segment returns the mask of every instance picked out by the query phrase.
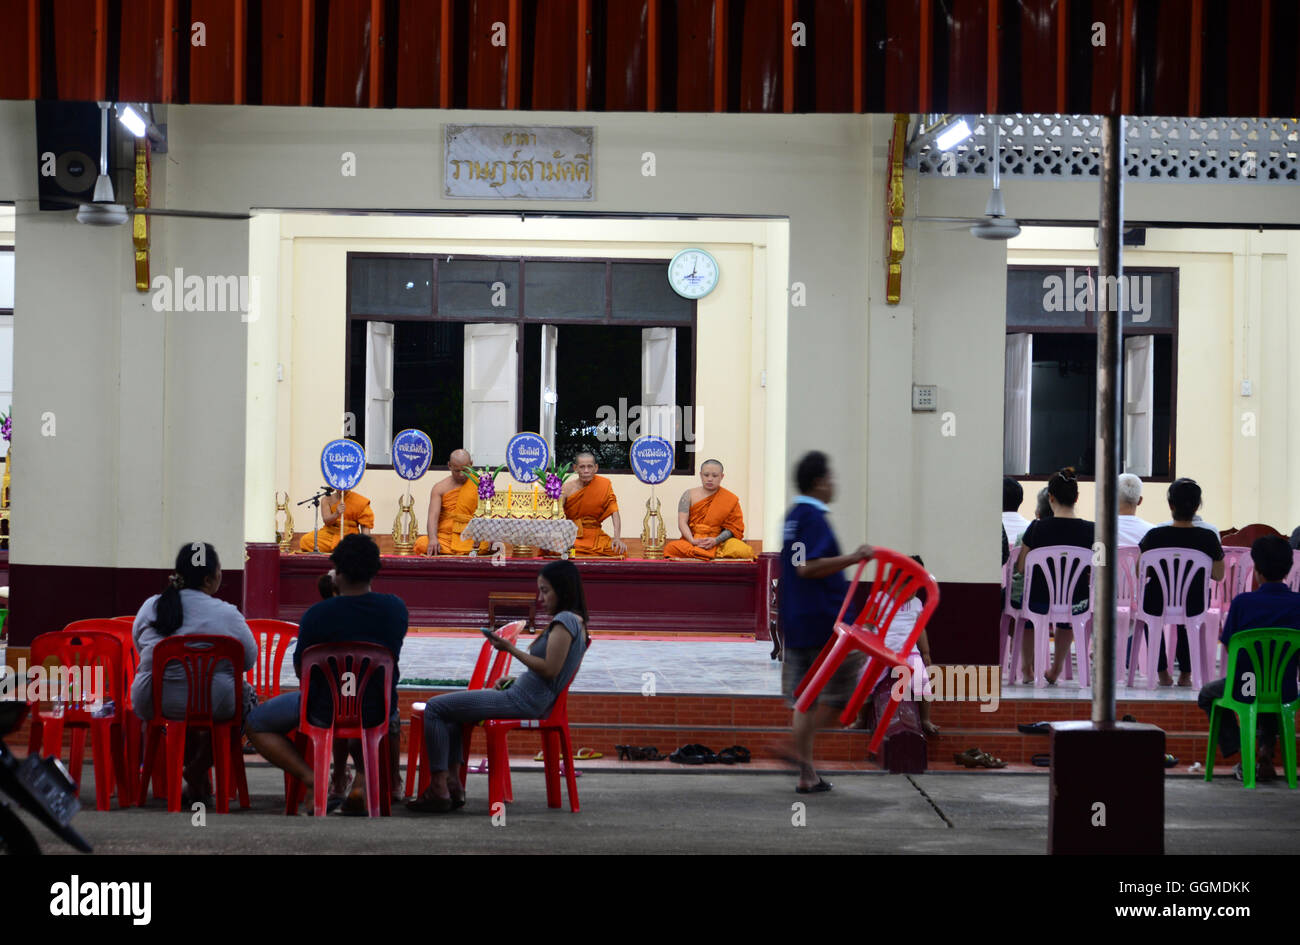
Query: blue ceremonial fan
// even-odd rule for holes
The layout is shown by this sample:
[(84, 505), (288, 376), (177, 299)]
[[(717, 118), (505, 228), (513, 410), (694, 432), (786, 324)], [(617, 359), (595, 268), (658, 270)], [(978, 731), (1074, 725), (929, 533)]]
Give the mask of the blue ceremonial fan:
[(538, 434), (529, 432), (520, 432), (509, 440), (506, 450), (506, 463), (513, 478), (520, 483), (528, 484), (538, 481), (537, 469), (549, 466), (550, 460), (549, 448), (545, 439)]
[(393, 442), (392, 455), (394, 468), (398, 475), (405, 480), (414, 481), (423, 476), (430, 466), (432, 453), (431, 439), (422, 431), (415, 429), (406, 429), (397, 434)]
[(353, 489), (359, 482), (364, 474), (366, 462), (364, 449), (357, 442), (347, 439), (338, 439), (327, 444), (321, 452), (321, 469), (325, 482), (335, 489), (345, 491)]
[(638, 438), (632, 443), (629, 452), (633, 472), (640, 481), (652, 485), (661, 483), (667, 480), (674, 466), (674, 448), (671, 442), (661, 437), (653, 435), (645, 435)]

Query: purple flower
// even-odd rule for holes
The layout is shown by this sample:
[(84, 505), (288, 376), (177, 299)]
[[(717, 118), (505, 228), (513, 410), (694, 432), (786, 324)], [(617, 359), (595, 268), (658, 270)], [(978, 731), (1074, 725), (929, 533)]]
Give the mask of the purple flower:
[(1, 426), (0, 424), (0, 436), (1, 434), (6, 442), (10, 441), (12, 429), (12, 420), (10, 416), (6, 416)]

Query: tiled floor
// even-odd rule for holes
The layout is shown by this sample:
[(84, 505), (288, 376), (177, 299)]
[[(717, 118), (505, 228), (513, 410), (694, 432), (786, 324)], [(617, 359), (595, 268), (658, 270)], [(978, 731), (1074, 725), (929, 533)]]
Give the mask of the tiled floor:
[[(654, 693), (675, 693), (777, 696), (781, 695), (781, 664), (770, 659), (771, 643), (750, 641), (648, 641), (598, 638), (592, 643), (573, 686), (575, 692), (643, 692), (653, 680)], [(401, 679), (469, 679), (483, 640), (481, 636), (421, 633), (409, 636), (403, 648), (400, 669)], [(1075, 681), (1062, 680), (1057, 686), (1038, 688), (1022, 685), (1003, 686), (1001, 699), (1064, 700), (1092, 699), (1091, 689), (1081, 689)], [(1115, 696), (1120, 700), (1194, 700), (1197, 692), (1191, 689), (1118, 686)], [(287, 658), (281, 680), (287, 685), (297, 686), (291, 663)]]

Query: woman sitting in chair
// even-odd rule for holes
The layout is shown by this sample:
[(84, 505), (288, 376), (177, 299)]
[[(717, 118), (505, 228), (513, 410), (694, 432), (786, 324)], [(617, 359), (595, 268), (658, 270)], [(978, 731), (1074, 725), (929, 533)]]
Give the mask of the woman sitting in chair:
[[(237, 607), (214, 597), (223, 580), (216, 549), (210, 544), (196, 542), (183, 545), (176, 556), (174, 573), (170, 577), (167, 589), (145, 601), (134, 620), (133, 636), (140, 658), (132, 689), (132, 705), (137, 716), (148, 721), (153, 715), (153, 650), (159, 642), (174, 635), (226, 635), (242, 643), (245, 664), (238, 669), (241, 674), (257, 665), (258, 645)], [(186, 806), (195, 801), (207, 801), (209, 793), (207, 773), (212, 764), (210, 737), (207, 731), (187, 732), (184, 772)], [(162, 709), (166, 719), (180, 719), (186, 716), (188, 689), (185, 667), (175, 661), (168, 666), (163, 678)], [(223, 661), (214, 671), (211, 696), (216, 719), (233, 719), (235, 684), (232, 668)], [(253, 686), (243, 686), (243, 715), (245, 719), (257, 701)]]
[(466, 801), (461, 778), (462, 756), (462, 726), (489, 719), (544, 719), (577, 672), (590, 641), (586, 629), (587, 609), (578, 569), (572, 562), (561, 560), (545, 564), (537, 578), (541, 608), (553, 615), (548, 627), (525, 653), (493, 632), (485, 631), (494, 648), (508, 652), (527, 668), (517, 679), (502, 679), (495, 689), (446, 694), (427, 701), (424, 721), (431, 776), (430, 787), (417, 799), (407, 803), (409, 810), (438, 814), (462, 807)]

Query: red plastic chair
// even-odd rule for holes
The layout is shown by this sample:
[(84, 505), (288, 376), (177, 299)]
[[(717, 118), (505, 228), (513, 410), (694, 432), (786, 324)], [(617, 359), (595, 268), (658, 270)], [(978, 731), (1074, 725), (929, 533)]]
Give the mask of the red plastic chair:
[(120, 803), (126, 806), (134, 806), (134, 793), (143, 747), (143, 722), (135, 715), (132, 703), (132, 688), (140, 659), (133, 637), (134, 618), (92, 618), (75, 621), (65, 626), (63, 633), (94, 632), (110, 633), (118, 638), (122, 645), (123, 658), (121, 663), (123, 679), (121, 701), (123, 705), (123, 728), (126, 771), (133, 772), (119, 787), (122, 798)]
[(488, 750), (489, 798), (490, 809), (495, 811), (497, 802), (513, 802), (507, 739), (509, 732), (520, 729), (539, 729), (542, 737), (548, 808), (559, 808), (561, 804), (560, 781), (561, 762), (567, 785), (571, 812), (579, 812), (579, 802), (576, 786), (576, 778), (567, 713), (567, 684), (545, 719), (492, 719), (484, 722)]
[(281, 694), (281, 674), (285, 657), (290, 645), (297, 639), (298, 625), (290, 622), (272, 619), (254, 618), (246, 621), (258, 645), (258, 659), (255, 667), (246, 674), (247, 682), (254, 686), (260, 704)]
[[(296, 742), (298, 749), (313, 767), (315, 784), (313, 792), (315, 816), (326, 816), (333, 743), (335, 737), (362, 740), (368, 816), (390, 815), (391, 796), (388, 737), (395, 664), (391, 651), (381, 645), (364, 643), (318, 644), (306, 650), (300, 661), (301, 681), (300, 717)], [(327, 686), (334, 706), (332, 726), (317, 726), (309, 720), (309, 688), (313, 683)], [(363, 724), (362, 711), (366, 690), (372, 685), (382, 686), (384, 708), (382, 721), (368, 728)], [(295, 814), (305, 794), (306, 785), (292, 776), (286, 802), (286, 814)], [(349, 693), (344, 695), (340, 683), (344, 673), (355, 674)], [(313, 680), (314, 671), (320, 674)]]
[[(240, 733), (242, 726), (244, 648), (239, 641), (227, 636), (193, 634), (167, 637), (155, 646), (153, 656), (153, 718), (147, 722), (144, 758), (137, 795), (139, 805), (144, 806), (149, 777), (163, 767), (169, 812), (180, 812), (186, 735), (192, 726), (211, 732), (213, 760), (216, 771), (215, 805), (218, 813), (229, 813), (230, 779), (233, 770), (241, 808), (249, 808), (250, 804)], [(163, 714), (163, 692), (166, 667), (175, 661), (184, 665), (188, 686), (187, 708), (184, 719), (166, 719)], [(214, 674), (222, 661), (231, 665), (234, 681), (234, 716), (227, 720), (218, 720), (213, 716), (212, 689)]]
[[(46, 670), (46, 695), (54, 698), (30, 703), (31, 717), (28, 751), (61, 759), (64, 727), (71, 728), (70, 774), (80, 789), (86, 732), (91, 734), (97, 810), (109, 810), (116, 779), (119, 806), (129, 806), (131, 790), (123, 787), (128, 777), (123, 738), (125, 704), (122, 694), (122, 644), (117, 636), (108, 632), (51, 632), (36, 637), (31, 644), (29, 681), (41, 666)], [(115, 704), (112, 711), (102, 715), (110, 700)]]
[[(431, 778), (423, 730), (425, 702), (413, 703), (408, 739), (407, 768), (405, 787), (405, 797), (419, 796), (428, 788)], [(490, 641), (485, 640), (482, 646), (466, 690), (491, 688), (504, 676), (512, 658), (508, 652), (496, 650), (496, 660), (491, 660), (494, 649)], [(510, 643), (515, 643), (526, 622), (521, 620), (504, 625), (496, 632)], [(462, 739), (462, 765), (467, 763), (471, 753), (470, 739), (475, 725), (466, 725)], [(462, 766), (462, 787), (468, 772)], [(418, 778), (418, 792), (413, 793)]]
[[(1138, 595), (1138, 609), (1134, 613), (1134, 638), (1144, 640), (1143, 669), (1149, 689), (1156, 686), (1160, 637), (1163, 632), (1168, 665), (1174, 664), (1177, 626), (1186, 627), (1194, 688), (1199, 689), (1205, 684), (1213, 642), (1206, 632), (1212, 623), (1209, 613), (1212, 562), (1207, 554), (1187, 548), (1163, 548), (1144, 552), (1139, 560), (1139, 583), (1144, 590), (1150, 580), (1160, 584), (1163, 609), (1159, 614), (1146, 613), (1143, 589)], [(1198, 573), (1203, 575), (1203, 604), (1199, 616), (1187, 616), (1187, 607), (1192, 585)], [(1138, 660), (1130, 659), (1128, 685), (1133, 685)], [(1142, 624), (1142, 634), (1138, 637), (1137, 624)], [(1156, 629), (1156, 639), (1151, 639), (1151, 629)]]
[[(850, 605), (867, 562), (860, 562), (847, 591), (831, 637), (795, 691), (797, 711), (808, 712), (820, 693), (851, 651), (859, 650), (868, 654), (868, 661), (856, 690), (841, 716), (842, 723), (847, 725), (853, 722), (881, 676), (893, 667), (906, 665), (906, 654), (911, 652), (939, 603), (938, 585), (924, 567), (905, 555), (888, 549), (877, 548), (872, 559), (877, 565), (874, 580), (866, 604), (852, 625), (843, 621), (844, 615)], [(901, 606), (921, 591), (925, 592), (925, 604), (903, 646), (896, 652), (886, 646), (885, 641), (890, 625)], [(877, 752), (899, 703), (891, 699), (876, 727), (869, 751)]]

